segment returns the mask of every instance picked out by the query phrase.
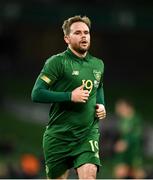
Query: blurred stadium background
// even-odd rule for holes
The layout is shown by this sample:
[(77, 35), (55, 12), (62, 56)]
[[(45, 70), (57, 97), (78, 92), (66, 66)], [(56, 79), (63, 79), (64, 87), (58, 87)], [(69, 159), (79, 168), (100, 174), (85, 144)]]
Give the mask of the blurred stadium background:
[[(65, 50), (66, 46), (63, 40), (63, 35), (61, 27), (64, 19), (74, 15), (86, 15), (90, 17), (92, 22), (92, 43), (90, 51), (93, 55), (102, 58), (105, 64), (105, 70), (104, 85), (106, 106), (108, 115), (105, 121), (102, 122), (102, 135), (105, 139), (101, 143), (103, 154), (103, 166), (98, 176), (100, 178), (113, 178), (112, 170), (113, 166), (112, 162), (113, 156), (111, 153), (111, 143), (115, 132), (116, 116), (114, 112), (114, 105), (117, 99), (122, 96), (126, 96), (130, 98), (135, 102), (137, 110), (140, 112), (143, 118), (143, 125), (144, 131), (143, 135), (144, 143), (143, 149), (144, 153), (144, 167), (148, 176), (153, 178), (153, 107), (152, 103), (153, 99), (153, 13), (152, 9), (153, 5), (153, 1), (97, 0), (85, 2), (78, 0), (76, 3), (69, 0), (42, 0), (28, 1), (24, 0), (16, 1), (8, 1), (0, 0), (0, 78), (1, 82), (0, 95), (0, 178), (44, 178), (44, 163), (42, 149), (42, 135), (48, 120), (48, 115), (49, 105), (37, 104), (32, 103), (30, 97), (31, 92), (34, 82), (44, 63), (47, 58), (52, 55)], [(72, 171), (71, 177), (75, 177)]]

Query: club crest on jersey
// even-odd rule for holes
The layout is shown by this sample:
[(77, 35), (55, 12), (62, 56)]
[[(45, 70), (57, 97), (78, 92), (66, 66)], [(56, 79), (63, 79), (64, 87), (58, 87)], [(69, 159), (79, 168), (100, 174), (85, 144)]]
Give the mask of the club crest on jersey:
[(94, 80), (94, 87), (98, 88), (100, 82), (96, 80)]
[(79, 71), (75, 70), (73, 70), (72, 75), (78, 76), (79, 75)]
[(100, 81), (101, 75), (101, 71), (95, 70), (94, 70), (93, 71), (94, 76), (97, 81)]

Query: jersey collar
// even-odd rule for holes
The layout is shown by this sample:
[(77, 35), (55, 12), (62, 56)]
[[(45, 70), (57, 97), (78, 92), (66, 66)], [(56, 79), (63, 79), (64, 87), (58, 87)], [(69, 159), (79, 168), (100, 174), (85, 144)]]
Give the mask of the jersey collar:
[(71, 48), (67, 48), (66, 53), (70, 56), (76, 60), (81, 61), (79, 60), (83, 61), (81, 60), (89, 61), (90, 56), (88, 52), (87, 53), (85, 57), (83, 58), (81, 58), (74, 54), (70, 49)]

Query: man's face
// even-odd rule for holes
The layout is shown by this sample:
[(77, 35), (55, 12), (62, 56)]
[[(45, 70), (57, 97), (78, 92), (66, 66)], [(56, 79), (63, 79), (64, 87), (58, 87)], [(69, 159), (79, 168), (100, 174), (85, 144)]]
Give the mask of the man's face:
[(87, 50), (88, 52), (88, 50), (90, 46), (90, 34), (88, 26), (85, 23), (81, 22), (76, 22), (72, 24), (70, 28), (70, 34), (66, 36), (65, 35), (65, 40), (66, 42), (72, 49), (81, 54), (84, 54)]

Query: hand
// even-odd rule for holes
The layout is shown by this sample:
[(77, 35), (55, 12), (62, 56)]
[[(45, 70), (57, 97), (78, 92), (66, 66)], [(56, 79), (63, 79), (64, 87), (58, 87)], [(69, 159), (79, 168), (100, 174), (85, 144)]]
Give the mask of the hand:
[(105, 118), (106, 116), (106, 112), (105, 108), (103, 104), (96, 104), (96, 113), (97, 117), (101, 120)]
[(76, 103), (83, 102), (81, 103), (86, 103), (86, 102), (88, 99), (89, 95), (89, 91), (87, 90), (83, 90), (84, 85), (82, 85), (72, 91), (71, 97), (71, 101), (75, 102)]

